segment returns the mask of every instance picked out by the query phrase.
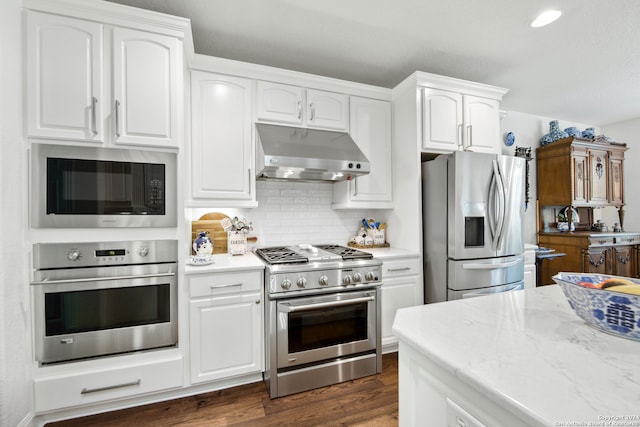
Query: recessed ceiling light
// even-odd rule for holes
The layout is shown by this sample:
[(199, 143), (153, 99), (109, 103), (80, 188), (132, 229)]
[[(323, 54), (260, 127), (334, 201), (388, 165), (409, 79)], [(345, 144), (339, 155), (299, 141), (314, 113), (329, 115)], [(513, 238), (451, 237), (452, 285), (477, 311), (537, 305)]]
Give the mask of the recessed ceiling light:
[(550, 10), (552, 11), (547, 11), (540, 14), (535, 20), (531, 22), (531, 27), (538, 28), (549, 24), (555, 21), (561, 16), (562, 12), (558, 10)]

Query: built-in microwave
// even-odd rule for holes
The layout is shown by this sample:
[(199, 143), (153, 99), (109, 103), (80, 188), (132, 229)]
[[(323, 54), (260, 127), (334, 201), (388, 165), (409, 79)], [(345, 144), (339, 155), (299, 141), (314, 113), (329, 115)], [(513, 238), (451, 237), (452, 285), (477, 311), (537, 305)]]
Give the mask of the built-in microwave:
[(31, 214), (32, 226), (36, 228), (151, 227), (175, 227), (177, 223), (176, 188), (176, 154), (167, 152), (41, 144), (31, 144)]

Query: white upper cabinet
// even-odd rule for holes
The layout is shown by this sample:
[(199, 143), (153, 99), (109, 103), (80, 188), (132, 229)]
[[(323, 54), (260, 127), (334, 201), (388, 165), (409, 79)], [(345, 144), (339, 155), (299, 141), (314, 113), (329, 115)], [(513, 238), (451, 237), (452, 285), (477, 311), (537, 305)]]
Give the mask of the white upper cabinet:
[(115, 142), (121, 144), (178, 146), (178, 88), (182, 74), (178, 40), (167, 36), (120, 28), (113, 28), (113, 100)]
[(424, 151), (433, 152), (470, 151), (492, 153), (500, 153), (499, 102), (493, 99), (467, 95), (450, 91), (428, 88), (423, 88), (423, 138), (422, 147)]
[(181, 41), (175, 37), (106, 25), (96, 22), (50, 14), (29, 11), (27, 15), (27, 87), (28, 137), (114, 144), (168, 147), (178, 147), (181, 141), (182, 87), (182, 75), (183, 63)]
[(469, 151), (501, 154), (500, 121), (499, 101), (491, 99), (466, 95), (463, 98), (464, 108), (465, 130), (463, 141), (464, 149)]
[[(252, 91), (252, 80), (201, 71), (191, 71), (191, 154), (192, 200), (200, 199), (215, 200), (223, 205), (227, 202), (231, 206), (256, 206), (255, 189), (255, 179), (252, 169), (254, 155), (252, 138), (253, 126), (251, 113)], [(244, 205), (240, 201), (248, 203)]]
[(391, 123), (391, 103), (387, 101), (351, 96), (350, 101), (350, 135), (370, 162), (370, 173), (356, 178), (350, 181), (336, 182), (333, 187), (333, 208), (393, 208), (392, 190)]
[(347, 130), (348, 120), (349, 99), (347, 95), (343, 94), (312, 89), (306, 89), (296, 86), (263, 81), (258, 81), (256, 98), (257, 118), (260, 121), (274, 122), (298, 126), (337, 130)]
[(27, 83), (28, 135), (34, 137), (80, 140), (104, 142), (103, 107), (106, 100), (103, 91), (103, 29), (101, 24), (54, 15), (32, 12), (27, 15)]

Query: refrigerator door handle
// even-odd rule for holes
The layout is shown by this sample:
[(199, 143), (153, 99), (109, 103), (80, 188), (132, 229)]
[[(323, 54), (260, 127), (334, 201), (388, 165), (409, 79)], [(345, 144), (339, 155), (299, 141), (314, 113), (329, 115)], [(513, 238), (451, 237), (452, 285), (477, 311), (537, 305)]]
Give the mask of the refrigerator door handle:
[(488, 207), (487, 211), (488, 215), (488, 221), (491, 234), (492, 242), (492, 247), (494, 251), (496, 248), (496, 243), (497, 239), (496, 230), (497, 226), (496, 209), (495, 207), (496, 203), (496, 195), (497, 195), (495, 171), (492, 175), (489, 188), (488, 199)]
[(500, 263), (489, 264), (485, 263), (466, 263), (462, 265), (462, 269), (469, 270), (487, 270), (505, 268), (511, 267), (516, 265), (522, 262), (521, 258), (516, 260)]
[(505, 217), (506, 207), (506, 202), (505, 187), (502, 176), (500, 172), (500, 168), (497, 160), (493, 160), (494, 175), (495, 175), (497, 184), (496, 184), (498, 195), (498, 214), (496, 234), (496, 249), (500, 249), (502, 241), (502, 236), (504, 228)]

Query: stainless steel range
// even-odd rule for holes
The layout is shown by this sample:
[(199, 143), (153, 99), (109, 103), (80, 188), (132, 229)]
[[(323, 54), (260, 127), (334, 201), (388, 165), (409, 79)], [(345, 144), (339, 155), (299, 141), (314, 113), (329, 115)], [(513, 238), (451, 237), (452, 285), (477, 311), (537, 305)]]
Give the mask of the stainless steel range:
[(259, 248), (256, 252), (267, 264), (265, 271), (265, 281), (268, 304), (265, 311), (266, 323), (266, 358), (267, 368), (264, 376), (272, 398), (279, 397), (382, 372), (380, 325), (380, 309), (381, 261), (374, 259), (370, 253), (337, 245), (300, 245), (296, 246)]

